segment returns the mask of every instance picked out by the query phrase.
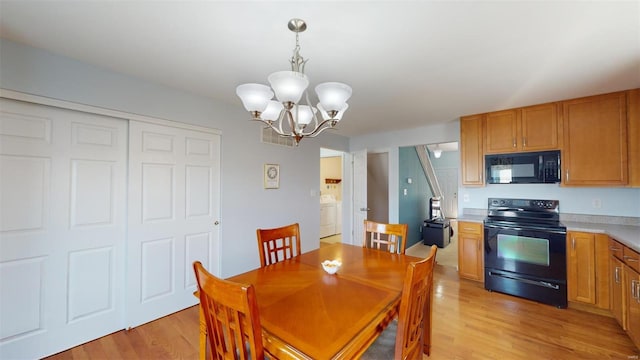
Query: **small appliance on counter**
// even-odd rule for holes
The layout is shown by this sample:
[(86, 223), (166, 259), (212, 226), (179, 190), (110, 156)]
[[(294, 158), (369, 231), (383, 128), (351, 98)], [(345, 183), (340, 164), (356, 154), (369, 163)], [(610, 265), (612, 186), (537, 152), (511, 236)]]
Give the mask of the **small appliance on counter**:
[(424, 245), (435, 245), (442, 249), (450, 243), (450, 222), (442, 216), (441, 207), (441, 197), (433, 197), (429, 199), (429, 219), (424, 221), (422, 227), (422, 237)]

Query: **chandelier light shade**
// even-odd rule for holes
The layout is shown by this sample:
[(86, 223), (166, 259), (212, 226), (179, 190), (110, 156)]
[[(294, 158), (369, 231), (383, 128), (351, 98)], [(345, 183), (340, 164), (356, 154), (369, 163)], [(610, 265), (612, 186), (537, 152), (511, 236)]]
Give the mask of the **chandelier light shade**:
[(338, 124), (348, 107), (347, 101), (352, 93), (351, 87), (343, 83), (335, 82), (327, 82), (319, 84), (315, 87), (315, 92), (319, 101), (316, 108), (312, 106), (308, 94), (309, 80), (304, 73), (304, 67), (307, 61), (300, 54), (299, 33), (306, 30), (306, 23), (299, 19), (291, 19), (288, 24), (288, 28), (296, 34), (296, 43), (290, 63), (292, 71), (279, 71), (271, 74), (267, 77), (270, 86), (252, 83), (240, 85), (236, 88), (236, 93), (241, 100), (246, 110), (250, 112), (252, 120), (261, 122), (281, 136), (293, 138), (297, 146), (303, 137), (315, 137), (327, 129), (333, 128)]
[(326, 82), (316, 86), (315, 90), (318, 96), (320, 103), (327, 112), (335, 111), (337, 112), (344, 109), (347, 105), (346, 101), (350, 98), (352, 91), (350, 87), (344, 84), (336, 82)]
[(268, 80), (275, 93), (276, 99), (282, 103), (290, 102), (298, 103), (309, 84), (308, 78), (304, 74), (293, 71), (279, 71), (269, 75)]
[(306, 126), (311, 122), (317, 111), (317, 109), (307, 105), (297, 105), (290, 111), (293, 117), (293, 121), (297, 124), (301, 126)]
[(246, 110), (252, 112), (263, 112), (266, 108), (270, 100), (274, 94), (268, 86), (254, 83), (249, 83), (238, 86), (235, 93), (240, 97)]
[(281, 111), (285, 108), (284, 107), (280, 102), (273, 100), (269, 100), (266, 108), (262, 113), (261, 115), (260, 115), (263, 120), (269, 121), (273, 121), (277, 120), (280, 115)]

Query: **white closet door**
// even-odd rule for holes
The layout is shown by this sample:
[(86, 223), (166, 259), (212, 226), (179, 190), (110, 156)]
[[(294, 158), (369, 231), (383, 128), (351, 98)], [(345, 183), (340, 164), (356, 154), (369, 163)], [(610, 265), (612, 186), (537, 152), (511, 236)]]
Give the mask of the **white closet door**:
[(129, 201), (127, 321), (130, 328), (196, 304), (197, 300), (193, 295), (196, 285), (192, 264), (195, 260), (201, 261), (212, 273), (219, 275), (220, 271), (218, 231), (219, 205), (220, 140), (218, 134), (134, 121), (130, 121), (129, 178)]
[(127, 124), (125, 120), (0, 98), (0, 359), (40, 358), (124, 328), (124, 258), (126, 227), (126, 184)]
[(450, 168), (448, 169), (439, 169), (435, 171), (438, 181), (441, 186), (441, 189), (444, 199), (441, 205), (447, 218), (457, 218), (458, 216), (457, 196), (458, 186), (458, 168)]

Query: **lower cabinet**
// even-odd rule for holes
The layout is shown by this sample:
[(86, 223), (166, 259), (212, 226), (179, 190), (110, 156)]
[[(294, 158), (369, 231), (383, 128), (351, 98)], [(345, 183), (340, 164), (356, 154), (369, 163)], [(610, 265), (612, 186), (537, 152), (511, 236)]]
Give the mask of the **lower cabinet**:
[(616, 257), (612, 255), (610, 258), (610, 269), (611, 279), (610, 280), (611, 306), (612, 313), (614, 317), (623, 328), (625, 330), (627, 330), (626, 313), (625, 311), (626, 307), (622, 305), (625, 300), (624, 291), (626, 288), (624, 284), (624, 263)]
[(458, 257), (459, 277), (484, 282), (484, 261), (482, 249), (483, 247), (483, 227), (482, 223), (460, 221), (458, 224)]
[(611, 278), (610, 287), (613, 315), (629, 336), (636, 346), (640, 348), (640, 254), (623, 245), (612, 239), (609, 243)]
[(608, 235), (573, 231), (567, 232), (567, 277), (568, 301), (576, 303), (587, 304), (599, 309), (606, 310), (610, 310), (611, 306), (610, 302), (609, 275), (609, 255), (608, 251), (609, 239)]
[(567, 235), (567, 281), (568, 301), (580, 302), (590, 304), (595, 304), (596, 300), (595, 289), (595, 234), (579, 232), (569, 232)]
[(624, 282), (627, 290), (625, 296), (626, 313), (627, 317), (626, 321), (627, 327), (626, 329), (629, 336), (636, 346), (640, 347), (640, 274), (628, 266), (624, 264)]

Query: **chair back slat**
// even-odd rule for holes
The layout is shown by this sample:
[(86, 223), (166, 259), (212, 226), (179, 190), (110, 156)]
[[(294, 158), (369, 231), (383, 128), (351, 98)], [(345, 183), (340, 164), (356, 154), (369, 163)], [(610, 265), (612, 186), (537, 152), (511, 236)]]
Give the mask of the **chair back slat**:
[(364, 220), (364, 228), (363, 247), (373, 248), (380, 250), (386, 250), (390, 252), (403, 254), (405, 253), (408, 224), (390, 224), (374, 222), (375, 221)]
[(207, 328), (207, 335), (211, 350), (208, 358), (217, 360), (228, 359), (264, 359), (264, 349), (262, 339), (262, 329), (259, 316), (255, 292), (253, 285), (240, 284), (220, 279), (209, 273), (197, 260), (193, 265), (198, 285), (198, 293)]
[(300, 224), (296, 223), (282, 227), (269, 229), (256, 229), (261, 266), (262, 267), (296, 256), (301, 254), (300, 242), (301, 244), (299, 225)]
[[(396, 336), (395, 359), (421, 359), (423, 352), (428, 355), (430, 351), (431, 338), (431, 316), (433, 293), (433, 271), (437, 249), (437, 245), (432, 245), (429, 256), (421, 261), (410, 264), (406, 273), (398, 318), (398, 330)], [(430, 337), (425, 340), (425, 336)]]

